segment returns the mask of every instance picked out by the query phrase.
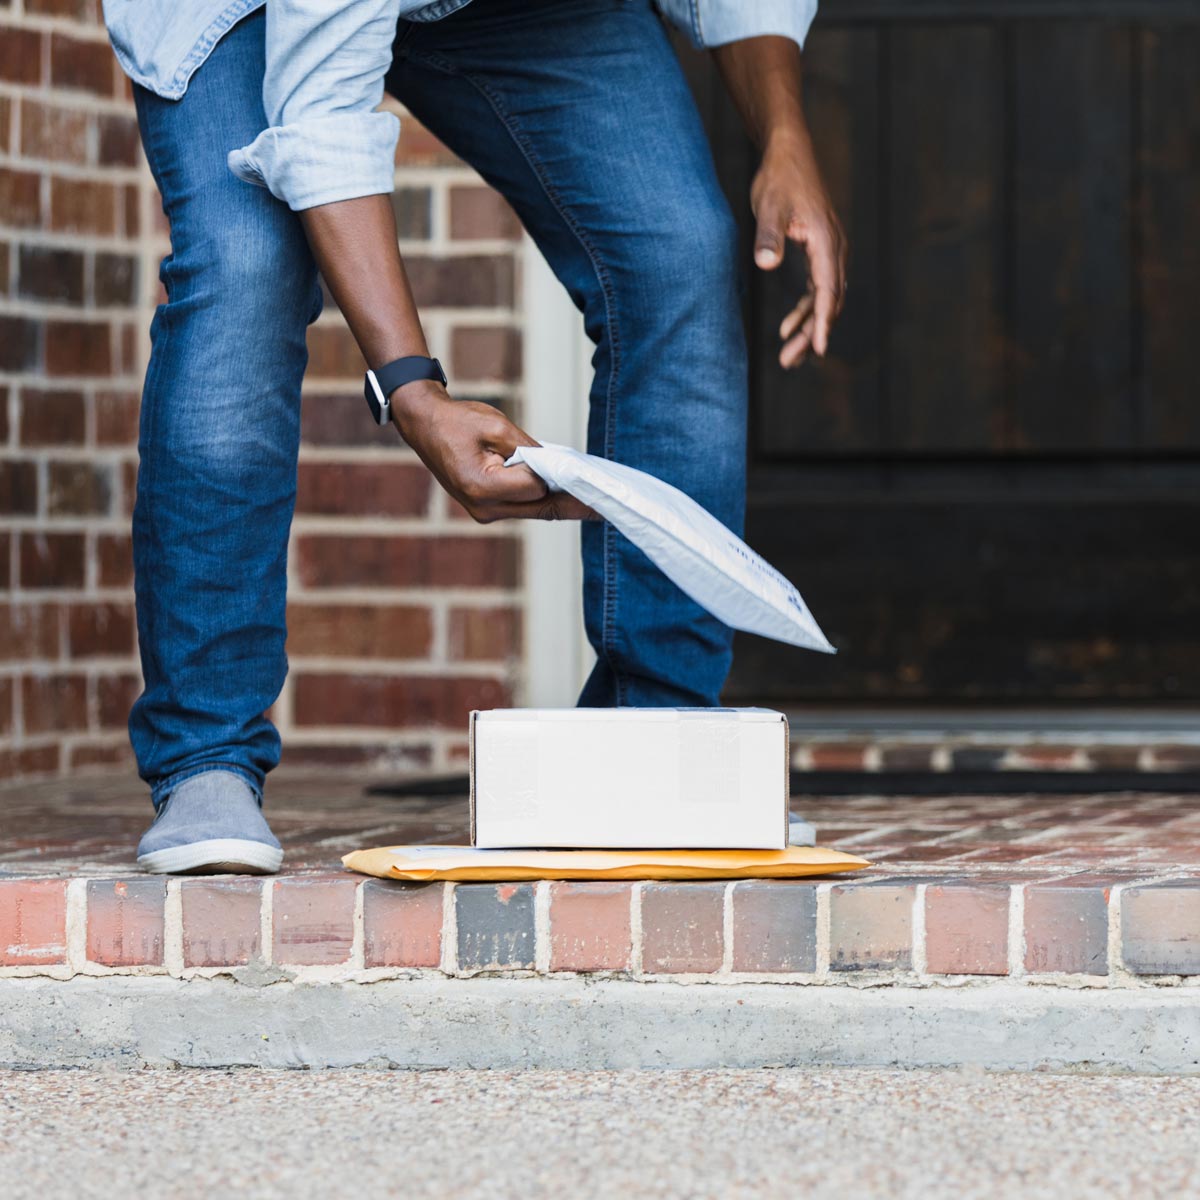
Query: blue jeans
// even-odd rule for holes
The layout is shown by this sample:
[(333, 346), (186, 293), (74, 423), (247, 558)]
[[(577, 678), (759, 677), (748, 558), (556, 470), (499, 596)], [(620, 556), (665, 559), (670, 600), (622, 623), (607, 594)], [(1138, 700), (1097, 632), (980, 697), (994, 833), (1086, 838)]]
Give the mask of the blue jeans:
[[(153, 349), (143, 399), (134, 544), (139, 634), (146, 686), (129, 719), (140, 770), (157, 803), (177, 781), (218, 765), (242, 774), (257, 790), (279, 757), (279, 736), (265, 715), (285, 680), (285, 554), (294, 502), (305, 328), (321, 307), (315, 268), (297, 217), (265, 191), (236, 180), (224, 165), (228, 148), (248, 143), (266, 125), (261, 98), (264, 20), (259, 11), (229, 32), (177, 102), (135, 89), (143, 141), (171, 223), (172, 251), (161, 269), (168, 296), (152, 324)], [(746, 361), (737, 292), (736, 233), (685, 81), (649, 0), (478, 0), (438, 23), (400, 23), (388, 90), (507, 197), (583, 314), (595, 347), (588, 450), (646, 470), (690, 494), (737, 532), (744, 510)], [(731, 632), (696, 606), (607, 523), (583, 528), (585, 621), (598, 660), (579, 700), (588, 705), (715, 705), (731, 662)]]

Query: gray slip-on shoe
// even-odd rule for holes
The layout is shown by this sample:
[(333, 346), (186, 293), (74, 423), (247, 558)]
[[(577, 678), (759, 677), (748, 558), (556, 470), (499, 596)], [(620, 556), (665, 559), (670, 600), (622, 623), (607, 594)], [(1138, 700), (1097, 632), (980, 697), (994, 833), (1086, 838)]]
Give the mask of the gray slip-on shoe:
[(268, 874), (279, 870), (284, 852), (268, 826), (254, 792), (241, 777), (229, 771), (215, 770), (191, 777), (177, 786), (158, 810), (155, 820), (138, 844), (137, 864), (151, 873), (199, 873)]

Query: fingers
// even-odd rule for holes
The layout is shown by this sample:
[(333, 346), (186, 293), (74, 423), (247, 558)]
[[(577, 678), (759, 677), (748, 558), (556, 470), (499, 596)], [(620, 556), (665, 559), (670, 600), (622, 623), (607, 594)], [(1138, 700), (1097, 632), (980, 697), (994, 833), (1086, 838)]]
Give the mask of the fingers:
[(774, 269), (782, 262), (789, 216), (787, 207), (774, 199), (764, 199), (757, 214), (757, 225), (754, 254), (757, 266), (766, 270)]
[(781, 339), (787, 339), (803, 324), (807, 321), (812, 312), (814, 299), (812, 293), (806, 293), (791, 312), (786, 316), (780, 326), (779, 335)]
[(508, 504), (491, 506), (486, 519), (529, 519), (554, 521), (569, 520), (599, 520), (598, 515), (580, 501), (566, 493), (556, 492), (549, 494), (541, 500), (523, 504)]
[(545, 484), (530, 468), (521, 464), (506, 468), (501, 457), (497, 455), (484, 469), (478, 493), (467, 497), (476, 504), (487, 506), (543, 501), (549, 494)]
[(815, 326), (815, 316), (811, 314), (801, 327), (797, 335), (787, 341), (781, 349), (779, 359), (781, 366), (788, 369), (798, 366), (803, 362), (812, 344)]
[(818, 356), (825, 356), (833, 321), (841, 307), (844, 285), (841, 266), (829, 230), (809, 238), (806, 245), (809, 261), (811, 284), (814, 295), (812, 348)]

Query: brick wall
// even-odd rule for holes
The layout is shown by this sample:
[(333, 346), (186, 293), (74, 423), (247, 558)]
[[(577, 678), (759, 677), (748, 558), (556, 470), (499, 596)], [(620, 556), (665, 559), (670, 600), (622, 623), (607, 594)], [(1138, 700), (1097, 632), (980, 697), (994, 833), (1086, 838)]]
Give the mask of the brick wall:
[[(0, 778), (129, 765), (124, 722), (138, 687), (128, 528), (135, 480), (137, 403), (167, 232), (139, 147), (129, 90), (106, 43), (97, 0), (0, 0)], [(514, 528), (478, 528), (451, 504), (392, 432), (374, 429), (361, 398), (361, 360), (343, 321), (331, 306), (311, 332), (297, 514), (291, 553), (290, 679), (274, 713), (285, 737), (285, 763), (446, 768), (462, 761), (467, 710), (509, 702), (518, 683), (521, 642), (521, 543)], [(402, 245), (434, 351), (448, 364), (458, 396), (486, 399), (512, 411), (519, 398), (520, 326), (516, 305), (518, 228), (506, 206), (417, 124), (402, 115), (395, 206)]]

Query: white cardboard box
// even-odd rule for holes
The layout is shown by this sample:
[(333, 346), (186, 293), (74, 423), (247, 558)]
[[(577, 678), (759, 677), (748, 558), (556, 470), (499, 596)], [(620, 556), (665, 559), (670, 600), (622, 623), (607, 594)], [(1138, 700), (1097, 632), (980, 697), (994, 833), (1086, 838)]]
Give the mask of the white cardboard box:
[(673, 848), (783, 849), (787, 845), (789, 772), (788, 725), (783, 713), (762, 709), (582, 709), (503, 709), (472, 712), (470, 722), (470, 815), (472, 844), (482, 848), (577, 848), (650, 849)]

